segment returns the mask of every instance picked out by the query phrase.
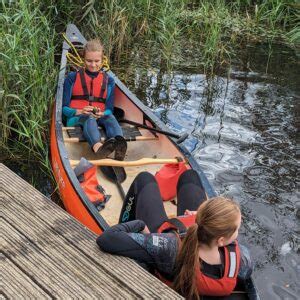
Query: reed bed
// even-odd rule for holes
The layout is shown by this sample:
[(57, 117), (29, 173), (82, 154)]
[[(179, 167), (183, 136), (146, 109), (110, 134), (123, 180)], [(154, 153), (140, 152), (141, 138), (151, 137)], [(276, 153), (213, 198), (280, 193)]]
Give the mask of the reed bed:
[(17, 1), (9, 1), (1, 0), (2, 11), (0, 15), (1, 42), (0, 46), (1, 66), (1, 88), (0, 92), (1, 110), (1, 157), (39, 161), (49, 172), (48, 147), (49, 109), (55, 93), (56, 78), (59, 67), (57, 63), (61, 48), (62, 34), (68, 22), (74, 22), (87, 37), (98, 36), (104, 41), (108, 55), (115, 66), (121, 65), (124, 60), (133, 61), (131, 68), (138, 66), (147, 69), (151, 65), (161, 68), (171, 69), (175, 67), (191, 65), (199, 67), (204, 72), (213, 74), (220, 65), (228, 66), (238, 46), (255, 41), (279, 41), (296, 48), (300, 41), (299, 24), (299, 4), (295, 1), (281, 1), (277, 0), (255, 1), (246, 0), (234, 1), (217, 0), (213, 1), (185, 0), (148, 0), (138, 1), (134, 0), (74, 1), (53, 0)]
[(55, 34), (47, 18), (41, 11), (39, 6), (24, 0), (20, 0), (17, 4), (2, 2), (3, 11), (1, 15), (1, 22), (2, 26), (1, 30), (4, 34), (2, 40), (0, 53), (1, 57), (1, 67), (3, 96), (1, 100), (2, 114), (1, 126), (2, 128), (2, 144), (6, 152), (7, 156), (15, 158), (30, 159), (38, 160), (49, 170), (48, 158), (47, 135), (47, 130), (49, 123), (49, 119), (48, 110), (54, 94), (54, 90), (56, 71), (54, 64), (54, 53), (55, 49), (54, 38)]

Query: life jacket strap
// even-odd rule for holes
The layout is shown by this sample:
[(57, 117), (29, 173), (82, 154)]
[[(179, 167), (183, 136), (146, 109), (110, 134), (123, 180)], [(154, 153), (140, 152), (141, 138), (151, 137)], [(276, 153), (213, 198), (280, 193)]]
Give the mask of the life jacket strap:
[(104, 93), (107, 87), (108, 80), (108, 76), (105, 71), (104, 73), (103, 71), (103, 78), (101, 87), (100, 94), (99, 98), (103, 99)]
[(170, 221), (169, 222), (175, 226), (176, 226), (179, 236), (180, 237), (184, 237), (187, 231), (187, 228), (183, 222), (182, 222), (177, 218), (172, 218), (168, 220)]
[(98, 97), (87, 95), (72, 95), (71, 100), (86, 100), (92, 102), (98, 102), (105, 103), (105, 98)]
[(173, 230), (176, 230), (179, 236), (179, 237), (183, 237), (186, 233), (187, 229), (185, 225), (179, 220), (176, 218), (171, 218), (166, 221), (159, 227), (158, 231), (159, 233), (166, 232)]
[(84, 74), (84, 69), (80, 69), (79, 72), (81, 83), (84, 94), (84, 95), (88, 95), (89, 94), (88, 91), (87, 85)]

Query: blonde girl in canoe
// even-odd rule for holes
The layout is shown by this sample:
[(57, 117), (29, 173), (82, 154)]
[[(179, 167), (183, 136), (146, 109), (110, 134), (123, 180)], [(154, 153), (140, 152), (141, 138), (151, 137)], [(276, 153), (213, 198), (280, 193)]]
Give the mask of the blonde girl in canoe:
[[(126, 141), (123, 137), (123, 133), (121, 128), (113, 114), (114, 107), (115, 87), (114, 79), (104, 71), (102, 67), (103, 63), (103, 44), (98, 40), (91, 40), (86, 43), (83, 52), (84, 67), (75, 72), (69, 72), (64, 82), (63, 99), (63, 116), (65, 117), (67, 126), (80, 126), (83, 130), (83, 134), (93, 151), (100, 158), (104, 158), (116, 150), (115, 155), (115, 159), (119, 160), (123, 160), (127, 147)], [(100, 132), (98, 126), (104, 127), (107, 138), (102, 145)]]

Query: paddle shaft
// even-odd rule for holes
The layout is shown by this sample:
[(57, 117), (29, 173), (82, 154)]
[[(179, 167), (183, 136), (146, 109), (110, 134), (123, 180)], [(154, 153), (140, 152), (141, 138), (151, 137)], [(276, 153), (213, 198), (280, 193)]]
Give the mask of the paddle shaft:
[[(146, 129), (150, 131), (155, 132), (162, 134), (179, 139), (181, 136), (177, 134), (170, 132), (154, 128), (150, 127), (146, 125), (129, 120), (125, 119), (122, 119), (118, 121), (121, 123), (125, 123), (133, 125), (140, 128)], [(63, 131), (69, 130), (71, 129), (75, 129), (75, 127), (63, 127)]]
[(180, 135), (170, 132), (154, 128), (150, 127), (146, 125), (142, 124), (129, 120), (125, 119), (122, 119), (118, 122), (130, 124), (135, 126), (138, 127), (142, 128), (147, 129), (150, 131), (156, 132), (162, 134), (172, 137), (177, 138), (177, 139), (181, 137)]
[(125, 197), (126, 197), (124, 190), (120, 182), (118, 181), (120, 180), (116, 180), (115, 182), (118, 188), (120, 194), (123, 201), (125, 201)]
[(119, 169), (115, 169), (115, 167), (107, 166), (100, 166), (100, 169), (105, 177), (116, 184), (122, 199), (124, 201), (126, 196), (123, 188), (121, 184), (126, 178), (126, 173), (123, 167), (122, 170), (121, 174), (120, 175)]
[[(166, 159), (143, 158), (135, 161), (121, 161), (110, 159), (90, 160), (88, 161), (93, 164), (99, 166), (115, 166), (124, 167), (137, 166), (153, 164), (177, 164), (181, 161), (183, 161), (182, 158)], [(70, 160), (71, 167), (77, 165), (80, 161), (78, 160)]]

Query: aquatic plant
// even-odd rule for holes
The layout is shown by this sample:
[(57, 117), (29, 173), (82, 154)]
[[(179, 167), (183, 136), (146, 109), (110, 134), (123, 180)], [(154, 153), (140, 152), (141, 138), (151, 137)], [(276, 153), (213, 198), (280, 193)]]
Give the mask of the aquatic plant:
[[(1, 69), (1, 88), (0, 92), (1, 110), (1, 152), (13, 157), (38, 160), (49, 170), (48, 149), (49, 108), (54, 97), (58, 65), (54, 62), (59, 60), (62, 39), (60, 34), (69, 22), (76, 23), (85, 36), (90, 37), (99, 36), (106, 45), (107, 54), (111, 59), (115, 68), (127, 61), (132, 62), (127, 67), (128, 74), (133, 74), (136, 66), (147, 70), (151, 66), (170, 70), (175, 66), (191, 66), (199, 68), (206, 73), (213, 74), (220, 65), (230, 65), (231, 57), (235, 55), (235, 49), (246, 43), (256, 41), (284, 42), (294, 47), (300, 40), (299, 24), (299, 4), (291, 0), (272, 0), (258, 1), (242, 0), (234, 1), (216, 0), (212, 1), (180, 0), (146, 0), (142, 1), (126, 0), (83, 1), (79, 0), (69, 1), (57, 0), (3, 1), (0, 17), (2, 43), (0, 43)], [(130, 81), (134, 77), (127, 75)]]
[(55, 67), (54, 59), (55, 45), (54, 40), (55, 34), (46, 16), (40, 10), (39, 5), (22, 0), (17, 3), (8, 3), (2, 2), (1, 27), (1, 31), (3, 34), (0, 52), (1, 60), (2, 88), (2, 95), (1, 99), (2, 115), (1, 125), (2, 129), (2, 134), (1, 138), (2, 146), (10, 156), (29, 159), (38, 159), (48, 170), (49, 164), (48, 165), (47, 129), (49, 125), (49, 116), (48, 112), (54, 95), (55, 79), (57, 71)]
[(145, 1), (121, 0), (114, 0), (110, 1), (90, 1), (84, 6), (85, 11), (82, 18), (88, 25), (86, 32), (100, 35), (107, 43), (108, 54), (118, 63), (123, 52), (129, 53), (137, 48), (141, 51), (153, 46), (159, 49), (159, 54), (161, 58), (169, 68), (180, 60), (184, 60), (182, 53), (183, 48), (191, 44), (195, 51), (201, 52), (200, 61), (206, 72), (212, 72), (217, 65), (230, 62), (230, 58), (234, 53), (234, 49), (244, 42), (266, 40), (274, 41), (279, 40), (288, 43), (295, 41), (299, 29), (297, 25), (297, 5), (295, 1), (270, 0), (253, 2), (248, 0), (233, 1), (217, 0), (211, 1), (205, 0), (201, 1), (181, 0), (166, 1), (150, 0)]

